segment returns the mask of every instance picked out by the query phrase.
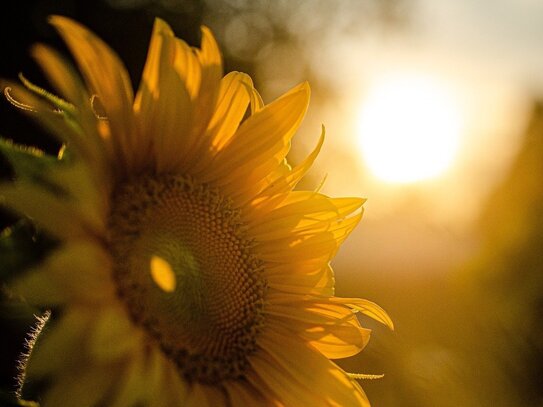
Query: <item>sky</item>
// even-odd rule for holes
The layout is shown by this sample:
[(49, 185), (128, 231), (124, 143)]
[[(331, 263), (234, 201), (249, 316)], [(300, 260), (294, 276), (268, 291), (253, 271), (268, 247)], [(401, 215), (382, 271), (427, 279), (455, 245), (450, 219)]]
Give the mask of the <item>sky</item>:
[[(296, 27), (293, 36), (298, 39), (299, 47), (273, 45), (257, 59), (256, 78), (266, 85), (262, 91), (269, 100), (307, 75), (307, 70), (300, 67), (300, 54), (306, 59), (319, 86), (336, 91), (332, 98), (314, 91), (312, 105), (302, 131), (301, 142), (295, 142), (292, 155), (296, 160), (308, 152), (318, 136), (321, 123), (326, 124), (327, 142), (312, 174), (312, 182), (317, 184), (326, 177), (323, 191), (335, 195), (362, 195), (368, 198), (364, 220), (338, 257), (339, 264), (344, 257), (355, 263), (362, 261), (373, 264), (376, 269), (403, 270), (433, 270), (441, 272), (465, 261), (478, 247), (477, 221), (486, 199), (506, 173), (521, 143), (520, 138), (530, 112), (532, 100), (543, 92), (543, 3), (529, 0), (467, 1), (441, 1), (419, 0), (405, 3), (399, 10), (400, 24), (376, 24), (363, 18), (370, 13), (353, 3), (331, 10), (320, 2), (312, 2), (312, 19), (302, 19), (307, 2), (300, 2), (300, 9), (285, 20), (286, 27)], [(458, 149), (450, 167), (434, 179), (408, 184), (389, 184), (374, 176), (357, 147), (361, 134), (357, 123), (376, 84), (386, 83), (388, 77), (399, 77), (411, 80), (427, 79), (440, 85), (455, 103), (461, 119)], [(398, 114), (391, 111), (389, 121), (398, 120)], [(446, 127), (434, 130), (437, 136), (446, 132)]]

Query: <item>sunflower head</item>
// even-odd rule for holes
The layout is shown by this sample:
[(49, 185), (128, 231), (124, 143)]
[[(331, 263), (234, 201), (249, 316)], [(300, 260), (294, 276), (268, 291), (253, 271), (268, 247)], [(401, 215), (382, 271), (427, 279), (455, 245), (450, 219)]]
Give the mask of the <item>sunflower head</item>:
[(172, 359), (187, 378), (209, 382), (242, 376), (249, 355), (255, 350), (257, 334), (263, 318), (262, 312), (265, 290), (265, 281), (262, 276), (262, 262), (253, 253), (253, 243), (248, 240), (239, 211), (215, 189), (195, 183), (193, 179), (178, 175), (168, 175), (140, 177), (123, 183), (114, 194), (109, 226), (111, 249), (115, 263), (113, 274), (120, 295), (126, 303), (133, 320), (145, 327), (157, 340), (164, 351)]
[(11, 289), (33, 304), (53, 310), (49, 323), (31, 350), (25, 369), (28, 378), (48, 383), (42, 398), (44, 406), (98, 405), (119, 406), (234, 406), (257, 405), (292, 406), (369, 406), (361, 386), (331, 360), (356, 355), (368, 343), (369, 331), (361, 326), (356, 313), (366, 314), (392, 327), (389, 317), (380, 307), (363, 299), (334, 297), (334, 275), (329, 263), (341, 244), (362, 217), (363, 198), (332, 198), (315, 191), (294, 191), (295, 186), (311, 166), (322, 146), (324, 132), (313, 152), (297, 166), (288, 165), (286, 158), (292, 139), (306, 111), (310, 93), (306, 82), (265, 106), (248, 75), (235, 71), (223, 76), (221, 54), (210, 31), (203, 27), (201, 48), (195, 49), (176, 37), (166, 23), (156, 19), (142, 78), (135, 94), (124, 66), (114, 52), (88, 29), (69, 19), (55, 15), (51, 20), (73, 54), (77, 69), (52, 49), (39, 44), (32, 51), (59, 97), (23, 79), (23, 86), (7, 82), (4, 94), (54, 134), (66, 146), (56, 158), (26, 148), (3, 143), (9, 157), (23, 156), (36, 165), (47, 164), (38, 176), (28, 176), (29, 166), (22, 166), (14, 183), (0, 185), (0, 194), (6, 207), (32, 218), (38, 226), (61, 242), (44, 261), (10, 283)]

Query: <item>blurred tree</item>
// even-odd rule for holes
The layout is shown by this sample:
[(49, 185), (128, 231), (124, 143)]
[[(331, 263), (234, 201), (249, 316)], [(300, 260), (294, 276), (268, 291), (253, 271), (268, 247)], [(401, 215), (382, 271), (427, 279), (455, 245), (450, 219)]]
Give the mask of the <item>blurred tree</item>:
[(524, 142), (510, 171), (501, 184), (488, 199), (488, 204), (481, 221), (481, 229), (484, 243), (481, 255), (477, 260), (472, 271), (476, 286), (475, 295), (488, 296), (487, 311), (495, 328), (488, 334), (486, 352), (488, 358), (495, 356), (494, 367), (505, 373), (512, 391), (522, 406), (543, 406), (543, 389), (541, 380), (543, 376), (543, 328), (541, 324), (543, 317), (543, 253), (542, 249), (543, 235), (543, 102), (534, 102), (530, 121), (525, 132)]
[[(378, 295), (395, 321), (396, 333), (378, 332), (370, 342), (369, 349), (357, 358), (341, 363), (349, 371), (385, 372), (385, 379), (364, 385), (373, 403), (381, 407), (541, 407), (543, 403), (543, 326), (543, 251), (541, 246), (543, 241), (543, 102), (535, 102), (516, 158), (500, 183), (489, 196), (477, 227), (480, 240), (480, 250), (473, 259), (460, 270), (444, 273), (398, 276), (393, 281), (383, 277), (365, 281), (369, 299)], [(358, 288), (357, 282), (344, 279), (337, 288), (349, 292), (349, 286)]]

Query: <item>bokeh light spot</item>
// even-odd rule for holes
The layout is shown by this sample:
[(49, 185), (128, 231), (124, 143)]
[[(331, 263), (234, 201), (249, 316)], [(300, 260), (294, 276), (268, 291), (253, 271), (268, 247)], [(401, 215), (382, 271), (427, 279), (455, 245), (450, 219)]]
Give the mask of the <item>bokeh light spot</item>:
[(170, 293), (174, 291), (176, 287), (176, 277), (174, 272), (170, 264), (165, 260), (159, 256), (153, 255), (150, 262), (150, 270), (151, 276), (156, 285), (165, 292)]

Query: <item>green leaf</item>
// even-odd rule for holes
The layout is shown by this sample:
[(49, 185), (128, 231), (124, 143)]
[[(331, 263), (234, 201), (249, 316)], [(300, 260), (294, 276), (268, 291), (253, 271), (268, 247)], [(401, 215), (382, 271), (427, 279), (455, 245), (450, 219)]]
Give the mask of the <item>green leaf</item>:
[(10, 141), (0, 138), (0, 152), (4, 155), (14, 171), (17, 178), (22, 179), (29, 180), (48, 189), (55, 194), (66, 194), (65, 190), (52, 180), (52, 175), (54, 171), (61, 163), (59, 159), (53, 156), (43, 153), (41, 150), (31, 147), (17, 145)]
[(25, 87), (31, 91), (47, 100), (58, 109), (59, 112), (66, 112), (68, 115), (73, 117), (75, 114), (75, 106), (59, 97), (32, 83), (20, 72), (19, 78)]
[(15, 224), (3, 230), (0, 234), (0, 264), (2, 264), (2, 268), (0, 268), (0, 280), (5, 281), (18, 274), (30, 267), (40, 262), (59, 242), (41, 232), (27, 219), (22, 219)]

